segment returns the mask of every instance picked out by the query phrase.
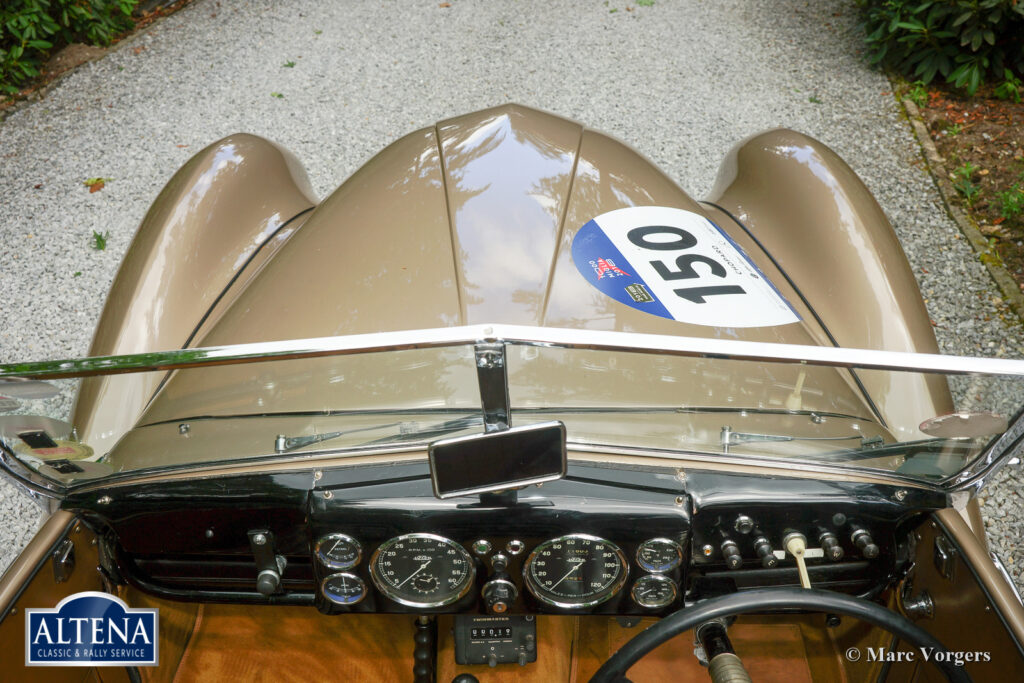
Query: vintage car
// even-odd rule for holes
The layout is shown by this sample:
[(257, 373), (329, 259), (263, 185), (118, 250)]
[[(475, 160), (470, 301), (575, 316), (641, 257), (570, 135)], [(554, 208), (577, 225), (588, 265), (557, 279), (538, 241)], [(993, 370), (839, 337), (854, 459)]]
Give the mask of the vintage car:
[(851, 681), (1014, 680), (1024, 668), (1024, 606), (997, 558), (988, 552), (976, 494), (1021, 449), (1024, 361), (941, 356), (915, 280), (887, 218), (853, 171), (823, 144), (788, 129), (755, 134), (728, 153), (709, 199), (697, 202), (628, 146), (570, 120), (509, 104), (443, 121), (409, 134), (387, 147), (320, 203), (292, 154), (253, 135), (234, 135), (206, 147), (175, 174), (146, 214), (113, 284), (88, 359), (0, 364), (0, 457), (4, 471), (52, 513), (0, 584), (0, 679), (21, 681), (364, 680), (467, 681)]

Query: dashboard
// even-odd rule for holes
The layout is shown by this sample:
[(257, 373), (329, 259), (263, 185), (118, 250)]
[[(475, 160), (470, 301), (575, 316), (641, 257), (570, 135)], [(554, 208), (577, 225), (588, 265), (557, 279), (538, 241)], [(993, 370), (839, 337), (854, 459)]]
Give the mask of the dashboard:
[(773, 585), (800, 585), (796, 563), (784, 546), (793, 533), (805, 539), (808, 576), (814, 586), (868, 597), (893, 584), (910, 560), (911, 530), (926, 514), (948, 505), (944, 495), (931, 491), (874, 484), (664, 468), (613, 466), (571, 461), (565, 478), (524, 489), (513, 499), (490, 495), (439, 499), (433, 494), (429, 470), (423, 462), (244, 475), (135, 485), (69, 496), (61, 506), (78, 511), (101, 535), (101, 562), (109, 575), (159, 597), (200, 602), (312, 605), (325, 614), (384, 613), (493, 615), (596, 614), (629, 616), (664, 615), (703, 597)]

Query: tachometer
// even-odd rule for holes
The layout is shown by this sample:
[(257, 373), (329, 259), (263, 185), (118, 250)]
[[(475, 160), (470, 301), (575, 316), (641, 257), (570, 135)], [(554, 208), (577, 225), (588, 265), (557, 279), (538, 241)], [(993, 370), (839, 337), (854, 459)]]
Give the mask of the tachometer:
[(393, 538), (380, 545), (374, 553), (370, 562), (371, 576), (376, 587), (391, 600), (407, 606), (425, 608), (438, 607), (456, 602), (471, 590), (475, 576), (475, 568), (468, 552), (459, 544), (447, 538), (427, 533), (414, 533)]
[(537, 546), (527, 559), (523, 571), (526, 584), (531, 593), (540, 601), (553, 606), (572, 609), (595, 606), (609, 600), (620, 591), (628, 577), (628, 565), (625, 556), (617, 545), (598, 537), (582, 534), (571, 534), (547, 541)]

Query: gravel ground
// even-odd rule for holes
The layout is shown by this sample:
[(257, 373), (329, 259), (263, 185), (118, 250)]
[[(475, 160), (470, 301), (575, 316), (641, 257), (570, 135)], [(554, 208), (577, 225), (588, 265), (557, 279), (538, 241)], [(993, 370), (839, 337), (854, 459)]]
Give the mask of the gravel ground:
[[(193, 152), (234, 131), (249, 131), (283, 143), (303, 160), (321, 197), (398, 135), (443, 118), (512, 100), (574, 118), (633, 144), (697, 198), (708, 192), (723, 154), (739, 139), (767, 127), (784, 126), (807, 132), (834, 148), (865, 180), (895, 225), (925, 293), (944, 353), (1022, 355), (1020, 329), (999, 301), (993, 285), (945, 213), (885, 77), (865, 67), (852, 4), (843, 0), (685, 0), (664, 0), (628, 11), (621, 1), (583, 3), (573, 0), (503, 3), (453, 1), (448, 9), (437, 2), (223, 2), (200, 0), (62, 79), (43, 100), (19, 107), (0, 126), (0, 298), (7, 316), (0, 334), (0, 358), (8, 361), (85, 355), (105, 295), (135, 228), (164, 183)], [(1020, 583), (1024, 575), (1024, 508), (1018, 469), (991, 486), (985, 504), (991, 539)], [(0, 484), (0, 566), (6, 566), (32, 534), (39, 513), (25, 495)], [(82, 181), (92, 177), (112, 178), (101, 192), (89, 194)], [(93, 231), (110, 233), (106, 251), (90, 249)]]

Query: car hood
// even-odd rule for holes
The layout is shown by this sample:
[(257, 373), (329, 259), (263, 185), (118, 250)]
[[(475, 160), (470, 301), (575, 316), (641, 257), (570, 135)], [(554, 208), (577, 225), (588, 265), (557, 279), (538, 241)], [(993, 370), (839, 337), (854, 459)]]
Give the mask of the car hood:
[[(518, 105), (507, 105), (440, 122), (405, 136), (377, 155), (316, 208), (302, 227), (242, 291), (233, 293), (234, 303), (190, 345), (202, 346), (487, 323), (499, 323), (721, 337), (802, 344), (828, 344), (828, 339), (781, 272), (745, 232), (712, 207), (694, 201), (652, 163), (621, 142), (566, 119)], [(571, 245), (578, 230), (593, 218), (613, 210), (636, 206), (674, 207), (709, 217), (744, 251), (803, 318), (795, 324), (752, 328), (692, 325), (654, 316), (617, 303), (589, 285), (572, 262)]]

